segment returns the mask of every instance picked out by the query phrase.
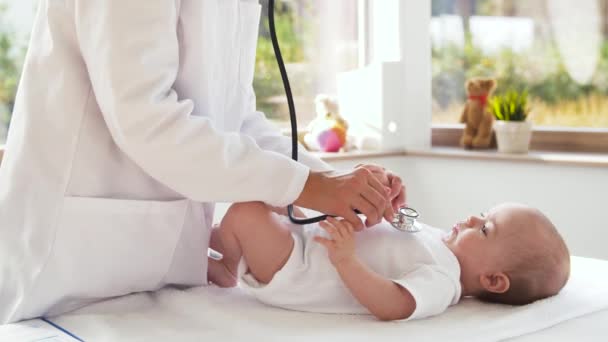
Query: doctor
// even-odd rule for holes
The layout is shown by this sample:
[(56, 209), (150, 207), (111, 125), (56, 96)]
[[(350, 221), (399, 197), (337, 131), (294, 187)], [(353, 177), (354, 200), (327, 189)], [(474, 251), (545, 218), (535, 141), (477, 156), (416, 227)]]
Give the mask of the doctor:
[[(352, 211), (354, 207), (364, 213), (369, 226), (392, 214), (391, 199), (396, 205), (404, 203), (404, 189), (399, 178), (379, 168), (363, 167), (339, 174), (321, 161), (303, 153), (299, 164), (289, 159), (290, 142), (268, 123), (263, 114), (256, 111), (252, 84), (260, 5), (250, 0), (41, 0), (23, 73), (4, 160), (0, 169), (0, 323), (62, 313), (104, 298), (158, 289), (167, 284), (201, 285), (206, 283), (207, 249), (215, 202), (263, 201), (274, 206), (297, 205), (344, 217), (361, 229), (364, 225)], [(379, 179), (393, 187), (388, 195)]]

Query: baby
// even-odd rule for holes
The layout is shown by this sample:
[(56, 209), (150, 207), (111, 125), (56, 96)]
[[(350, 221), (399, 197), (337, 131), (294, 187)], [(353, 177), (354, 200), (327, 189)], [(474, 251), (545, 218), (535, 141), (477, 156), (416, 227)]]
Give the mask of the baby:
[(501, 204), (480, 217), (472, 216), (465, 221), (455, 224), (449, 233), (425, 225), (420, 233), (406, 233), (397, 231), (387, 221), (357, 233), (347, 221), (331, 218), (319, 224), (300, 227), (291, 224), (282, 211), (258, 202), (235, 204), (229, 209), (219, 227), (212, 233), (211, 247), (224, 254), (223, 261), (209, 260), (209, 280), (221, 287), (234, 287), (239, 279), (242, 286), (249, 289), (257, 299), (267, 304), (293, 310), (327, 313), (371, 313), (381, 320), (418, 319), (439, 314), (464, 297), (473, 296), (485, 301), (515, 305), (522, 305), (557, 294), (565, 284), (570, 274), (570, 261), (568, 249), (553, 224), (538, 210), (517, 204)]

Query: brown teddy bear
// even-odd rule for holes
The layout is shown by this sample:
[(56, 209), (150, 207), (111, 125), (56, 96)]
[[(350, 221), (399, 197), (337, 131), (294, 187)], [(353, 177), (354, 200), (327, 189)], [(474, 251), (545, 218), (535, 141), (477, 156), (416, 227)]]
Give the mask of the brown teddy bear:
[(498, 83), (494, 79), (476, 78), (466, 82), (467, 101), (460, 119), (460, 123), (465, 123), (465, 128), (461, 138), (460, 145), (466, 148), (489, 148), (492, 140), (492, 128), (494, 117), (489, 111), (488, 105), (488, 101)]

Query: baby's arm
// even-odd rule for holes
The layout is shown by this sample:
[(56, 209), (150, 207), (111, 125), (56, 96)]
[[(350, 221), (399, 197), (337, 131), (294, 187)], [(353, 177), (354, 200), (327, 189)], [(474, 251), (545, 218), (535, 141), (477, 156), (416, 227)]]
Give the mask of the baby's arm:
[(331, 218), (321, 223), (321, 227), (329, 233), (332, 239), (327, 239), (320, 237), (315, 237), (316, 241), (324, 245), (328, 250), (330, 260), (338, 272), (342, 280), (357, 300), (379, 319), (388, 321), (408, 318), (415, 311), (416, 305), (415, 300), (409, 291), (390, 280), (379, 275), (360, 262), (354, 253), (355, 249), (354, 229), (348, 222)]

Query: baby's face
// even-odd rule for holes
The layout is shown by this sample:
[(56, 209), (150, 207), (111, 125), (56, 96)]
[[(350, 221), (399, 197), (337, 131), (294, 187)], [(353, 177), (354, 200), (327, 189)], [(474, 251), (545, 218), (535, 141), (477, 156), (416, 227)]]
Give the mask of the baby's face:
[(473, 272), (479, 274), (501, 272), (509, 257), (510, 245), (527, 238), (535, 239), (533, 229), (524, 229), (528, 225), (522, 220), (527, 219), (524, 208), (513, 205), (501, 205), (491, 209), (485, 216), (471, 216), (466, 220), (455, 224), (449, 235), (444, 238), (444, 242), (457, 257), (460, 263), (463, 274), (469, 274)]

